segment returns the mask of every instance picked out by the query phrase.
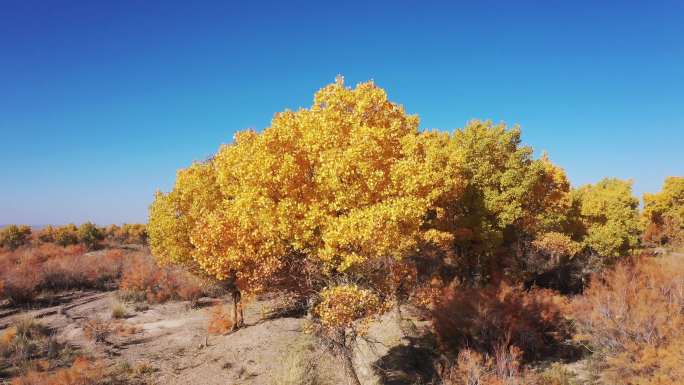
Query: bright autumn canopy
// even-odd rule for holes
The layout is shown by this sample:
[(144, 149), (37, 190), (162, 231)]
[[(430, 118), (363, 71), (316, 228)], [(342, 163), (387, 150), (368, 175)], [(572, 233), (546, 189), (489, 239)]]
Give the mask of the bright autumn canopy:
[[(322, 324), (342, 326), (371, 313), (368, 309), (352, 310), (361, 305), (383, 309), (398, 291), (397, 282), (410, 286), (416, 282), (416, 262), (428, 254), (442, 259), (437, 262), (467, 265), (474, 254), (487, 256), (476, 260), (496, 264), (497, 249), (543, 233), (564, 231), (571, 206), (569, 184), (563, 171), (545, 157), (534, 161), (531, 148), (520, 145), (520, 130), (477, 120), (452, 133), (419, 130), (419, 117), (407, 114), (402, 106), (389, 101), (384, 90), (369, 81), (348, 89), (340, 79), (317, 92), (311, 108), (277, 113), (266, 130), (238, 132), (232, 144), (223, 145), (211, 159), (179, 171), (172, 192), (157, 194), (151, 207), (148, 229), (152, 251), (160, 262), (186, 264), (218, 279), (233, 279), (241, 291), (256, 293), (265, 290), (295, 290), (318, 299)], [(345, 316), (335, 315), (335, 299), (338, 294), (345, 304)]]

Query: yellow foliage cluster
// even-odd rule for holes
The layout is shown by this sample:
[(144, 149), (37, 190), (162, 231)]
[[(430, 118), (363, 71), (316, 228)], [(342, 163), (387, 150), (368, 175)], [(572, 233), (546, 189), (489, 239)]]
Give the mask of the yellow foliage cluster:
[(314, 312), (324, 326), (336, 328), (343, 328), (351, 326), (355, 320), (362, 319), (381, 312), (381, 304), (377, 295), (369, 290), (362, 289), (354, 285), (340, 285), (322, 290), (320, 303), (315, 307)]
[(618, 179), (606, 178), (594, 185), (586, 185), (581, 187), (573, 192), (575, 200), (579, 206), (579, 219), (583, 228), (583, 244), (596, 254), (602, 257), (608, 262), (612, 262), (618, 257), (626, 255), (638, 245), (641, 228), (638, 210), (639, 201), (632, 195), (632, 181), (623, 181)]
[(542, 234), (533, 242), (533, 245), (543, 252), (550, 255), (554, 258), (557, 259), (563, 256), (569, 256), (571, 258), (581, 250), (581, 245), (577, 242), (573, 241), (569, 235), (557, 232), (550, 232)]
[(373, 274), (380, 264), (389, 266), (417, 253), (421, 245), (427, 242), (446, 244), (452, 239), (448, 226), (448, 207), (441, 207), (456, 198), (463, 188), (458, 170), (459, 154), (451, 150), (449, 134), (418, 132), (418, 117), (406, 114), (402, 107), (387, 100), (385, 92), (369, 81), (350, 90), (339, 81), (318, 91), (312, 108), (276, 114), (270, 127), (260, 133), (248, 131), (237, 134), (234, 143), (223, 146), (211, 160), (179, 171), (174, 189), (168, 194), (158, 193), (150, 209), (149, 229), (152, 252), (161, 262), (193, 264), (219, 279), (236, 278), (241, 290), (254, 292), (283, 283), (286, 271), (296, 270), (298, 281), (304, 271), (315, 271), (317, 276), (340, 274), (363, 278)]

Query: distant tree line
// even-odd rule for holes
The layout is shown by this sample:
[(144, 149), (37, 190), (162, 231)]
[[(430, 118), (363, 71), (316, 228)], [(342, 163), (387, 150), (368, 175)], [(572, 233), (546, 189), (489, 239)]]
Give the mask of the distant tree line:
[(124, 224), (120, 226), (114, 224), (104, 227), (100, 227), (90, 222), (86, 222), (78, 226), (71, 224), (57, 226), (47, 225), (34, 233), (31, 227), (26, 225), (9, 225), (0, 230), (0, 247), (13, 250), (33, 242), (53, 243), (64, 247), (81, 243), (89, 249), (97, 248), (103, 242), (119, 244), (147, 244), (146, 224)]

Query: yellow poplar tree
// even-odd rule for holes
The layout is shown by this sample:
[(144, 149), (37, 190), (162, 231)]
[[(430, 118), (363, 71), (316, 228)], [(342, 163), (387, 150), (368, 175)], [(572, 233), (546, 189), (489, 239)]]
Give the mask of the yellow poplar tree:
[(646, 230), (644, 235), (645, 241), (660, 244), (670, 244), (684, 241), (684, 177), (667, 177), (660, 192), (653, 194), (644, 194), (644, 207), (643, 216), (646, 226)]
[[(389, 101), (385, 92), (370, 82), (359, 84), (355, 89), (347, 88), (340, 77), (337, 82), (317, 91), (312, 108), (275, 114), (271, 126), (260, 133), (248, 131), (237, 134), (233, 143), (223, 146), (211, 160), (180, 171), (173, 190), (167, 194), (158, 192), (151, 207), (148, 229), (153, 254), (162, 262), (194, 265), (220, 280), (231, 280), (240, 292), (256, 293), (265, 290), (285, 289), (305, 294), (319, 303), (313, 313), (328, 330), (333, 330), (339, 347), (346, 350), (349, 340), (343, 333), (357, 320), (382, 311), (393, 298), (395, 286), (388, 282), (391, 275), (383, 273), (396, 266), (409, 263), (422, 245), (447, 245), (452, 235), (441, 227), (446, 213), (438, 205), (456, 198), (461, 190), (458, 161), (449, 149), (449, 135), (418, 132), (418, 117), (406, 114), (403, 107)], [(347, 307), (363, 311), (347, 310), (335, 306), (342, 298)]]
[(605, 178), (597, 183), (585, 185), (573, 191), (573, 197), (579, 206), (579, 219), (583, 228), (583, 245), (595, 256), (597, 267), (612, 263), (620, 257), (627, 255), (638, 246), (641, 229), (638, 210), (639, 201), (632, 193), (632, 180), (626, 181), (614, 178)]
[(508, 127), (503, 124), (474, 120), (453, 134), (453, 149), (462, 163), (462, 175), (466, 183), (465, 192), (456, 200), (449, 203), (451, 213), (449, 217), (454, 219), (453, 227), (457, 235), (456, 244), (458, 267), (463, 278), (480, 282), (486, 281), (493, 274), (500, 274), (507, 270), (516, 276), (528, 253), (531, 243), (540, 234), (548, 232), (566, 232), (569, 213), (571, 209), (570, 186), (564, 171), (553, 164), (546, 155), (534, 160), (532, 148), (521, 144), (521, 132), (519, 127)]

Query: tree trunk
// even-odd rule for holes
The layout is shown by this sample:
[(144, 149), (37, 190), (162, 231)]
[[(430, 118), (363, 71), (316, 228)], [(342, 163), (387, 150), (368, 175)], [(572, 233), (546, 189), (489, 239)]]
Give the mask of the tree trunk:
[(361, 385), (360, 381), (354, 368), (352, 358), (352, 354), (351, 349), (344, 349), (346, 350), (342, 358), (346, 376), (348, 380), (348, 385)]
[(402, 336), (404, 336), (405, 335), (403, 327), (403, 317), (401, 311), (401, 305), (399, 297), (399, 295), (397, 295), (395, 303), (393, 307), (394, 307), (394, 311), (395, 319), (397, 323), (397, 325)]
[(348, 345), (346, 339), (346, 332), (342, 329), (337, 336), (338, 339), (337, 344), (340, 350), (341, 354), (341, 358), (344, 368), (347, 379), (348, 385), (361, 385), (360, 381), (354, 367), (352, 358), (353, 354), (352, 349)]
[(241, 300), (241, 292), (237, 289), (232, 290), (233, 308), (233, 330), (236, 330), (244, 325), (243, 312)]

